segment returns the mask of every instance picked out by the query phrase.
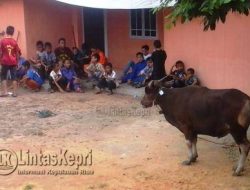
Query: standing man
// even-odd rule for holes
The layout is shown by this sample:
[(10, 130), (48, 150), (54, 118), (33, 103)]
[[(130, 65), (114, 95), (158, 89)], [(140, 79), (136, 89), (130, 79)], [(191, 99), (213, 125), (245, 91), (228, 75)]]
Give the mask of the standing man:
[(20, 54), (20, 50), (16, 41), (16, 40), (13, 39), (13, 35), (15, 30), (13, 26), (8, 26), (6, 30), (6, 37), (1, 40), (0, 43), (0, 50), (1, 70), (1, 76), (2, 88), (1, 97), (5, 97), (8, 96), (7, 85), (7, 81), (8, 71), (10, 74), (11, 80), (13, 83), (13, 92), (12, 96), (17, 98), (17, 67)]
[(161, 44), (160, 40), (156, 40), (155, 39), (154, 44), (155, 51), (153, 52), (151, 57), (153, 61), (153, 65), (152, 80), (158, 80), (166, 76), (165, 66), (165, 62), (167, 58), (167, 56), (166, 52), (162, 49), (161, 48)]

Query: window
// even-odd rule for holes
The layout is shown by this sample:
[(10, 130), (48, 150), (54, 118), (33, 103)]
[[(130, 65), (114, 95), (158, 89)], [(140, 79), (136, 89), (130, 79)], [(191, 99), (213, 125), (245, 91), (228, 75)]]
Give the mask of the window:
[(129, 22), (131, 23), (130, 28), (130, 32), (131, 36), (136, 37), (156, 37), (156, 15), (152, 13), (153, 12), (149, 9), (137, 9), (135, 10), (131, 10), (130, 17), (131, 21)]

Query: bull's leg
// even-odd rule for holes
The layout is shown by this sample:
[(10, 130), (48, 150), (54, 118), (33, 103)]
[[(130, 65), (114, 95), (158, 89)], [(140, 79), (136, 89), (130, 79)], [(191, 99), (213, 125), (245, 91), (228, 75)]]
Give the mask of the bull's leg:
[(236, 168), (233, 174), (235, 176), (240, 176), (242, 172), (244, 169), (245, 162), (250, 148), (250, 144), (248, 141), (243, 144), (240, 144), (239, 147), (241, 151), (240, 152), (240, 156), (237, 167)]
[(248, 153), (250, 149), (250, 142), (248, 141), (246, 133), (247, 133), (247, 128), (243, 128), (242, 126), (234, 126), (234, 127), (231, 132), (231, 134), (238, 145), (239, 146), (240, 154), (239, 160), (236, 167), (233, 168), (234, 172), (233, 175), (236, 176), (240, 176), (242, 172), (244, 169), (245, 162), (247, 158)]
[(188, 148), (188, 159), (182, 162), (183, 165), (190, 165), (192, 163), (193, 157), (193, 153), (192, 148), (193, 144), (191, 140), (186, 140), (186, 144)]
[(198, 157), (197, 148), (196, 144), (197, 146), (197, 136), (196, 136), (193, 141), (192, 144), (192, 155), (193, 153), (192, 158), (192, 162), (196, 162), (196, 161)]

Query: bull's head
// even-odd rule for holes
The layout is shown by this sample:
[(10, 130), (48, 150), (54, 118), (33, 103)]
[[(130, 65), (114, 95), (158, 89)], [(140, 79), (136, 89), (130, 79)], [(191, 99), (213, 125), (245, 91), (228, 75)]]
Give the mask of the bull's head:
[(159, 80), (154, 80), (150, 81), (146, 87), (145, 88), (145, 94), (141, 101), (141, 103), (145, 108), (152, 107), (154, 103), (159, 92), (159, 89), (162, 87), (163, 81), (167, 78), (165, 77)]

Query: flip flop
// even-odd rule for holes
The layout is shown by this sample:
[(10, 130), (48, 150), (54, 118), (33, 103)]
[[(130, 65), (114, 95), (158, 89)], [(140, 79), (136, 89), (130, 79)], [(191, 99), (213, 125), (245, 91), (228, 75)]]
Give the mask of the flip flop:
[(98, 91), (94, 94), (101, 94), (102, 92), (103, 91)]
[(56, 92), (52, 89), (48, 91), (50, 92), (48, 93), (54, 93)]

